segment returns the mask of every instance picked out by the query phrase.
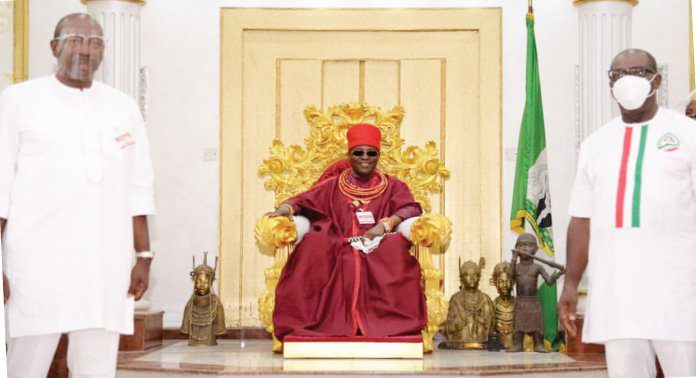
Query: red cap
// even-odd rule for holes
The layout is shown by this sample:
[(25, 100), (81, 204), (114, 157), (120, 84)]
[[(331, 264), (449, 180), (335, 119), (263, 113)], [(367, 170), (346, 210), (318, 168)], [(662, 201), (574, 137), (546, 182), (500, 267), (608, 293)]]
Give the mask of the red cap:
[(365, 145), (372, 146), (379, 150), (381, 145), (381, 133), (378, 127), (371, 124), (355, 124), (347, 131), (348, 147), (349, 151), (356, 146)]

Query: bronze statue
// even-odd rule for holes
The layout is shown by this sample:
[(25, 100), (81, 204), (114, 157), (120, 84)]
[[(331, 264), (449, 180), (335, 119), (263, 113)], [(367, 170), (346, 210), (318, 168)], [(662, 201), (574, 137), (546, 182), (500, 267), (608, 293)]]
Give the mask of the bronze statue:
[(460, 274), (461, 290), (453, 295), (450, 299), (448, 317), (445, 323), (445, 329), (447, 340), (442, 342), (438, 347), (446, 349), (482, 349), (490, 334), (494, 329), (494, 314), (493, 303), (488, 295), (478, 289), (482, 270), (485, 264), (485, 259), (481, 258), (478, 265), (472, 261), (468, 261), (460, 266)]
[[(517, 297), (515, 301), (513, 346), (507, 352), (522, 352), (524, 333), (530, 333), (533, 339), (535, 352), (546, 353), (547, 351), (543, 343), (544, 328), (540, 302), (537, 295), (538, 278), (540, 274), (548, 285), (553, 284), (565, 271), (564, 266), (534, 256), (538, 249), (538, 245), (534, 235), (527, 233), (518, 236), (512, 258), (510, 268), (516, 289)], [(534, 259), (560, 270), (550, 276), (542, 266), (534, 263)], [(516, 263), (519, 255), (520, 262)]]
[(495, 317), (495, 330), (499, 335), (503, 346), (507, 349), (511, 347), (513, 343), (513, 323), (515, 303), (515, 297), (511, 295), (513, 283), (510, 263), (503, 261), (495, 266), (492, 277), (489, 283), (497, 288), (498, 296), (494, 301)]
[(223, 335), (226, 333), (224, 310), (217, 296), (211, 290), (215, 275), (217, 264), (217, 257), (215, 261), (215, 267), (211, 268), (207, 263), (207, 252), (204, 252), (204, 260), (202, 264), (196, 267), (195, 264), (195, 257), (193, 257), (193, 264), (194, 268), (190, 274), (194, 283), (194, 292), (191, 296), (185, 308), (182, 324), (180, 331), (185, 334), (189, 335), (189, 346), (208, 346), (217, 345), (216, 336)]

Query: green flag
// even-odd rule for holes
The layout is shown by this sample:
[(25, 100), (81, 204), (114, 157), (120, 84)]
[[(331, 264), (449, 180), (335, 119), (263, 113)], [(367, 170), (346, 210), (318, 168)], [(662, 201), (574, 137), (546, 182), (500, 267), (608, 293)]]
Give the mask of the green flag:
[[(519, 137), (510, 226), (512, 230), (520, 234), (524, 233), (526, 226), (530, 226), (537, 238), (540, 248), (549, 256), (554, 257), (554, 249), (552, 233), (552, 223), (544, 122), (534, 28), (534, 14), (529, 12), (526, 19), (527, 35), (526, 82), (526, 99)], [(558, 325), (556, 284), (548, 285), (544, 283), (540, 286), (538, 293), (541, 303), (545, 332), (544, 338), (547, 348), (558, 349), (561, 342), (558, 338)]]

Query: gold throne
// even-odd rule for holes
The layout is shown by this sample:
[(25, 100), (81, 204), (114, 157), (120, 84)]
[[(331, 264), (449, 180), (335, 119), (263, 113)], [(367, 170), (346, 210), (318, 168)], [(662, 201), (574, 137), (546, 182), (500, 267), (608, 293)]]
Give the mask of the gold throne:
[[(325, 114), (311, 105), (304, 112), (311, 134), (305, 140), (305, 148), (298, 145), (285, 146), (282, 141), (275, 139), (270, 150), (271, 156), (264, 160), (258, 172), (260, 177), (268, 177), (264, 188), (274, 191), (276, 208), (284, 200), (311, 187), (328, 167), (345, 158), (347, 146), (346, 131), (352, 124), (371, 123), (380, 128), (382, 135), (382, 144), (378, 169), (405, 181), (424, 210), (424, 215), (411, 223), (409, 238), (413, 244), (411, 251), (420, 263), (427, 308), (427, 325), (422, 331), (424, 353), (433, 351), (433, 337), (447, 317), (448, 302), (444, 295), (442, 271), (434, 267), (431, 257), (432, 253), (443, 253), (448, 249), (451, 233), (451, 222), (445, 216), (431, 213), (430, 194), (440, 193), (442, 179), (449, 178), (449, 172), (439, 158), (435, 143), (430, 141), (422, 148), (415, 146), (405, 146), (400, 134), (401, 123), (404, 117), (404, 108), (398, 106), (386, 112), (365, 104), (348, 103), (329, 107)], [(297, 225), (289, 218), (263, 216), (255, 226), (255, 238), (262, 253), (274, 255), (274, 262), (265, 272), (266, 289), (259, 298), (259, 312), (260, 318), (267, 331), (273, 335), (272, 315), (275, 303), (275, 291), (281, 272), (299, 237)], [(280, 353), (283, 348), (282, 343), (273, 336), (273, 350)]]

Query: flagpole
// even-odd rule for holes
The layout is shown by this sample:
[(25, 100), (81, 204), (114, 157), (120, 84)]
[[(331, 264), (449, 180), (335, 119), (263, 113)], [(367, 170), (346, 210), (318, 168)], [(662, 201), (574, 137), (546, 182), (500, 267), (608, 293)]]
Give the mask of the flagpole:
[[(528, 0), (528, 7), (526, 16), (527, 50), (526, 58), (525, 103), (518, 141), (518, 149), (510, 221), (510, 228), (519, 234), (525, 233), (525, 224), (532, 228), (540, 246), (549, 257), (554, 256), (550, 194), (548, 179), (548, 171), (546, 142), (538, 60), (534, 28), (533, 0)], [(544, 343), (547, 348), (560, 350), (563, 343), (558, 337), (557, 290), (556, 282), (549, 286), (544, 283), (538, 289), (538, 294), (544, 326)]]

